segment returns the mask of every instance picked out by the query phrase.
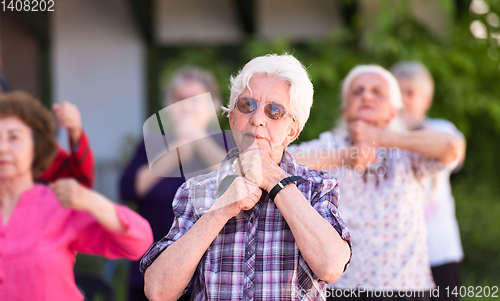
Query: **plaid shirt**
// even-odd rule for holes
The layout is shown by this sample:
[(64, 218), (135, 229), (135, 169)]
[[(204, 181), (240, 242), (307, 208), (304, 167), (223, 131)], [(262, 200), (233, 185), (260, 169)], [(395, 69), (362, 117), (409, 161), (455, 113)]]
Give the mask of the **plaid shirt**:
[[(326, 283), (316, 276), (301, 255), (289, 226), (276, 206), (264, 192), (258, 203), (251, 210), (243, 211), (229, 220), (209, 247), (198, 265), (192, 280), (194, 284), (193, 295), (194, 300), (325, 300)], [(152, 246), (141, 261), (140, 269), (143, 273), (161, 253), (189, 230), (195, 223), (217, 200), (215, 195), (220, 183), (227, 176), (235, 174), (231, 163), (238, 155), (237, 149), (233, 149), (222, 163), (220, 168), (208, 174), (190, 179), (180, 187), (173, 202), (175, 219), (169, 234)], [(312, 170), (298, 164), (286, 150), (279, 166), (289, 175), (298, 175), (303, 178), (296, 183), (298, 188), (319, 214), (331, 224), (344, 240), (350, 244), (350, 235), (346, 226), (342, 220), (338, 208), (339, 187), (338, 181), (326, 173)]]

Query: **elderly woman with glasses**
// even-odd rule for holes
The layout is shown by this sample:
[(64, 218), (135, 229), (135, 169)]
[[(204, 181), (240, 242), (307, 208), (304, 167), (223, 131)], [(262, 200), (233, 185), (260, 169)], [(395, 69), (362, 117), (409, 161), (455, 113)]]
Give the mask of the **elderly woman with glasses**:
[(298, 136), (306, 121), (312, 104), (313, 88), (306, 70), (292, 55), (269, 55), (252, 59), (231, 81), (230, 106), (226, 109), (237, 146), (230, 151), (218, 170), (190, 179), (178, 190), (174, 203), (175, 220), (169, 233), (149, 250), (141, 262), (141, 268), (145, 273), (145, 291), (150, 300), (176, 300), (192, 280), (194, 284), (193, 300), (258, 300), (306, 299), (325, 300), (325, 283), (336, 281), (342, 274), (350, 258), (350, 236), (337, 208), (338, 182), (327, 174), (300, 166), (286, 150), (286, 146)]
[[(424, 130), (407, 132), (396, 117), (402, 105), (401, 96), (396, 79), (386, 70), (379, 66), (369, 65), (354, 67), (342, 83), (342, 102), (343, 124), (339, 129), (322, 133), (318, 140), (303, 143), (290, 149), (299, 162), (313, 168), (328, 170), (332, 176), (338, 177), (341, 184), (340, 192), (343, 200), (340, 206), (345, 220), (350, 228), (355, 249), (349, 270), (332, 286), (341, 290), (334, 291), (336, 299), (355, 300), (381, 300), (388, 296), (397, 299), (409, 290), (429, 291), (434, 285), (430, 271), (427, 251), (423, 201), (424, 193), (421, 182), (427, 177), (445, 168), (458, 157), (461, 141), (451, 134)], [(418, 295), (410, 293), (400, 299), (411, 300)]]

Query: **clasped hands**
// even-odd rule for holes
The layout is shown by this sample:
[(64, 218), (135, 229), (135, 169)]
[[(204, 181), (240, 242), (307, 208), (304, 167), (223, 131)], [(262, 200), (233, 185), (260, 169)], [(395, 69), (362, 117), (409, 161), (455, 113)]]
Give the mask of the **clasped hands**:
[(228, 219), (239, 214), (241, 210), (249, 210), (258, 202), (262, 194), (261, 188), (269, 192), (279, 181), (286, 177), (286, 173), (281, 169), (277, 163), (272, 160), (271, 155), (271, 151), (268, 145), (261, 144), (254, 142), (249, 148), (241, 152), (235, 164), (235, 171), (239, 176), (233, 182), (226, 191), (212, 206), (209, 211), (218, 211)]
[(348, 125), (348, 129), (350, 137), (352, 143), (351, 148), (351, 152), (347, 154), (346, 163), (353, 168), (361, 167), (362, 168), (366, 168), (377, 161), (376, 148), (384, 146), (383, 143), (384, 130), (361, 120), (350, 121)]

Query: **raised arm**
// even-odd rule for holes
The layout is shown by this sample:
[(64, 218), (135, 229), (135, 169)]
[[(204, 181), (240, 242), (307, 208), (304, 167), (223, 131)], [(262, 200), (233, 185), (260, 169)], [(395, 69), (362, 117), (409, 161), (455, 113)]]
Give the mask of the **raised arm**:
[(146, 270), (144, 275), (145, 283), (145, 293), (149, 300), (176, 300), (180, 297), (192, 278), (197, 266), (203, 255), (225, 224), (228, 221), (220, 215), (213, 212), (207, 212), (192, 226), (190, 230), (159, 255)]
[[(149, 167), (145, 144), (142, 140), (138, 145), (132, 158), (122, 173), (120, 181), (120, 196), (122, 200), (140, 202), (155, 186), (163, 178), (154, 174)], [(173, 150), (163, 155), (155, 165), (163, 169), (161, 172), (165, 175), (174, 170), (175, 169), (179, 170), (179, 164), (176, 150)]]
[[(242, 210), (247, 210), (253, 207), (261, 197), (261, 188), (240, 177), (233, 182), (229, 188), (214, 204), (209, 211), (202, 215), (186, 232), (182, 233), (190, 222), (176, 212), (176, 220), (169, 234), (177, 231), (180, 238), (165, 248), (161, 246), (163, 240), (153, 246), (145, 257), (146, 261), (150, 261), (148, 257), (155, 257), (145, 271), (145, 292), (149, 300), (177, 300), (189, 283), (203, 255), (229, 219), (237, 214)], [(183, 198), (181, 206), (186, 206), (188, 200)]]
[(59, 126), (66, 129), (68, 133), (70, 145), (70, 154), (68, 158), (68, 164), (63, 164), (58, 168), (57, 173), (50, 181), (54, 181), (61, 178), (72, 177), (88, 188), (92, 188), (94, 183), (94, 159), (92, 150), (88, 141), (88, 137), (83, 129), (80, 111), (78, 109), (74, 104), (68, 102), (64, 102), (60, 104), (53, 104), (53, 110)]
[(205, 138), (198, 141), (194, 142), (194, 148), (196, 149), (197, 153), (206, 165), (209, 166), (210, 170), (214, 170), (218, 168), (218, 164), (223, 160), (226, 155), (226, 152), (223, 146), (219, 145), (214, 138), (208, 138), (210, 139)]
[(348, 244), (328, 221), (318, 213), (305, 198), (298, 188), (294, 184), (288, 185), (278, 193), (274, 201), (276, 205), (287, 222), (291, 230), (300, 251), (305, 260), (313, 272), (321, 279), (329, 283), (336, 282), (341, 276), (350, 258), (350, 248)]
[(329, 171), (331, 168), (348, 166), (353, 168), (358, 167), (365, 167), (376, 161), (376, 156), (375, 149), (367, 144), (360, 143), (349, 147), (337, 148), (327, 148), (321, 147), (313, 148), (297, 146), (289, 148), (288, 151), (292, 154), (299, 164), (306, 166), (311, 169), (318, 170)]
[(103, 196), (91, 190), (85, 188), (73, 179), (61, 179), (50, 185), (63, 207), (87, 212), (94, 217), (97, 222), (109, 231), (119, 234), (125, 232), (125, 226), (121, 221), (115, 209), (114, 204)]
[(393, 132), (382, 136), (381, 144), (387, 148), (396, 147), (418, 153), (425, 156), (437, 159), (441, 162), (446, 163), (453, 162), (458, 158), (463, 156), (465, 148), (465, 141), (457, 137), (447, 133), (424, 129), (415, 131), (399, 133)]
[[(139, 198), (142, 198), (148, 194), (151, 190), (162, 178), (152, 172), (147, 162), (139, 167), (135, 176), (135, 180), (133, 183), (136, 193)], [(177, 168), (179, 168), (178, 159), (176, 151), (171, 151), (164, 155), (164, 157), (160, 159), (162, 162), (157, 164), (161, 164), (166, 176), (169, 172)]]
[(136, 260), (141, 257), (153, 242), (152, 230), (148, 222), (138, 214), (126, 207), (115, 204), (103, 196), (84, 187), (72, 179), (65, 179), (55, 182), (51, 186), (58, 200), (63, 206), (74, 210), (73, 215), (68, 221), (68, 226), (74, 229), (74, 242), (72, 246), (76, 251), (104, 256), (110, 258), (116, 258), (125, 257), (132, 260)]
[(397, 132), (381, 129), (368, 124), (362, 121), (355, 121), (349, 125), (349, 129), (352, 141), (356, 143), (364, 143), (374, 145), (375, 147), (398, 148), (410, 151), (432, 158), (434, 158), (443, 163), (448, 163), (454, 161), (461, 156), (465, 149), (465, 141), (453, 135), (447, 133), (434, 131), (427, 129), (405, 132)]
[(87, 135), (83, 130), (78, 143), (76, 146), (72, 145), (69, 160), (69, 175), (73, 177), (80, 182), (80, 183), (88, 188), (92, 188), (94, 184), (95, 177), (94, 172), (94, 159), (93, 152), (89, 144)]
[[(337, 281), (341, 276), (350, 257), (350, 248), (347, 242), (340, 236), (331, 223), (324, 218), (309, 202), (295, 185), (291, 184), (281, 190), (277, 195), (274, 202), (289, 225), (300, 252), (309, 266), (316, 276), (325, 281), (331, 283)], [(240, 154), (241, 169), (247, 179), (257, 184), (269, 192), (278, 182), (287, 177), (285, 172), (274, 162), (265, 150), (259, 149), (251, 149)], [(331, 180), (330, 187), (325, 188), (328, 193), (324, 196), (326, 204), (322, 210), (331, 210), (335, 196), (332, 191), (336, 183)], [(332, 218), (333, 212), (327, 214)]]

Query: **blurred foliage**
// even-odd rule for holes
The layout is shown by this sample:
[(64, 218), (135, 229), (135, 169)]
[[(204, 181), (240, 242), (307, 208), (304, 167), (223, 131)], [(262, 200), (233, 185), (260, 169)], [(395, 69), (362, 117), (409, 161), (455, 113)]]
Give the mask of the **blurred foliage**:
[[(75, 266), (75, 273), (80, 272), (91, 274), (99, 278), (105, 283), (113, 287), (116, 300), (128, 300), (129, 272), (130, 266), (130, 262), (124, 259), (120, 260), (112, 260), (104, 258), (100, 256), (96, 256), (80, 253), (79, 252)], [(108, 301), (101, 294), (97, 294), (92, 300), (85, 299), (84, 301)]]
[[(339, 118), (340, 82), (350, 69), (359, 64), (378, 64), (386, 68), (400, 60), (418, 60), (426, 65), (434, 77), (436, 84), (435, 101), (428, 115), (451, 120), (465, 135), (468, 142), (467, 158), (462, 171), (452, 177), (452, 181), (465, 255), (463, 265), (464, 285), (491, 285), (500, 283), (500, 207), (499, 198), (500, 162), (499, 157), (500, 135), (500, 76), (498, 50), (500, 38), (496, 34), (500, 29), (487, 23), (488, 35), (486, 39), (476, 39), (468, 29), (473, 20), (486, 20), (486, 15), (477, 15), (468, 11), (469, 1), (440, 0), (451, 23), (444, 38), (435, 34), (417, 20), (412, 13), (411, 1), (381, 0), (379, 9), (369, 23), (358, 13), (349, 17), (349, 26), (334, 31), (328, 38), (297, 44), (284, 39), (265, 41), (250, 36), (243, 45), (236, 46), (165, 48), (161, 52), (163, 73), (160, 80), (162, 86), (173, 71), (185, 65), (194, 65), (214, 72), (220, 83), (223, 99), (227, 101), (229, 96), (229, 77), (236, 72), (253, 57), (269, 53), (292, 53), (308, 68), (315, 88), (314, 102), (309, 120), (298, 141), (316, 139), (320, 133), (333, 127)], [(499, 0), (486, 1), (491, 12), (498, 13), (500, 9)], [(353, 0), (341, 0), (346, 5), (360, 3)], [(227, 118), (221, 117), (221, 124), (228, 128)]]

